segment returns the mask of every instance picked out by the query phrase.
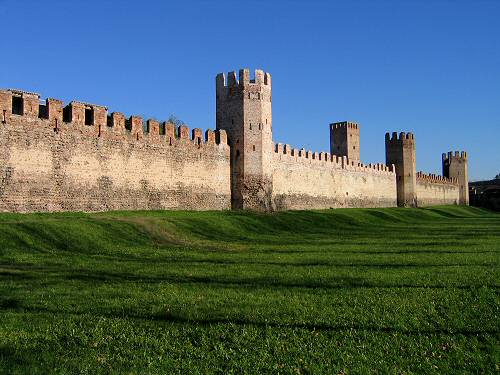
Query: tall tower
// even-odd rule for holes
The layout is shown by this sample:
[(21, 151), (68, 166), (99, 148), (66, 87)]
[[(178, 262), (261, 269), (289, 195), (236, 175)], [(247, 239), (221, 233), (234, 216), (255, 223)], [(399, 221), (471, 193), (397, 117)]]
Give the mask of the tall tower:
[(227, 79), (223, 73), (218, 74), (216, 78), (216, 128), (226, 130), (231, 151), (231, 179), (232, 209), (248, 209), (264, 211), (272, 210), (272, 163), (273, 153), (272, 130), (272, 102), (271, 75), (260, 70), (255, 70), (255, 79), (250, 79), (250, 71), (242, 68), (239, 72), (239, 80), (237, 80), (235, 72), (228, 72)]
[(468, 160), (467, 153), (463, 151), (461, 153), (456, 150), (453, 156), (453, 152), (443, 153), (442, 158), (443, 176), (445, 177), (458, 179), (459, 187), (459, 204), (466, 205), (470, 204), (469, 203), (468, 170)]
[(354, 122), (343, 121), (345, 122), (338, 122), (330, 124), (330, 152), (335, 155), (342, 156), (347, 156), (348, 160), (360, 161), (360, 130), (358, 124)]
[(413, 133), (407, 133), (401, 132), (398, 137), (398, 133), (392, 132), (392, 138), (388, 132), (385, 136), (386, 164), (389, 166), (394, 163), (396, 169), (397, 189), (397, 200), (398, 206), (409, 207), (417, 207), (416, 184), (416, 150), (415, 139)]

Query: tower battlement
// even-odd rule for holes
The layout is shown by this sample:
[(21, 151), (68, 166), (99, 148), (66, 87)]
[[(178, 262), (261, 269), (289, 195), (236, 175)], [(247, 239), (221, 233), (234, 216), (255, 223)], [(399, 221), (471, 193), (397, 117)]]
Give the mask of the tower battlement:
[(224, 87), (228, 88), (231, 87), (241, 86), (256, 85), (271, 85), (271, 75), (263, 70), (257, 69), (254, 72), (254, 77), (255, 78), (251, 79), (249, 69), (239, 69), (238, 79), (235, 71), (228, 72), (227, 75), (223, 73), (217, 74), (216, 78), (216, 82), (217, 92)]
[(453, 158), (458, 159), (468, 160), (467, 152), (463, 151), (453, 151), (455, 152), (449, 151), (451, 152), (443, 153), (442, 156), (442, 160), (443, 162), (447, 160), (449, 161), (453, 159)]
[(330, 125), (330, 129), (345, 129), (343, 128), (358, 129), (359, 127), (359, 126), (356, 122), (346, 121), (342, 121), (344, 122), (339, 122), (331, 123)]
[(415, 138), (413, 133), (411, 132), (406, 133), (401, 131), (398, 135), (398, 132), (392, 132), (392, 136), (388, 131), (385, 135), (385, 139), (386, 143), (392, 143), (396, 144), (401, 143), (401, 142), (410, 144), (414, 142)]

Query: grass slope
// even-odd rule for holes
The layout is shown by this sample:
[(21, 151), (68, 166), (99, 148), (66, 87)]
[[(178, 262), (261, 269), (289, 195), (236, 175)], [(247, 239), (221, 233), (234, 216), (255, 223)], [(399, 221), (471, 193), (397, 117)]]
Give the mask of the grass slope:
[(59, 373), (130, 373), (134, 374), (240, 373), (498, 373), (500, 364), (500, 215), (468, 207), (440, 207), (425, 209), (352, 209), (276, 213), (269, 215), (241, 212), (119, 212), (95, 214), (0, 214), (0, 373), (38, 374)]

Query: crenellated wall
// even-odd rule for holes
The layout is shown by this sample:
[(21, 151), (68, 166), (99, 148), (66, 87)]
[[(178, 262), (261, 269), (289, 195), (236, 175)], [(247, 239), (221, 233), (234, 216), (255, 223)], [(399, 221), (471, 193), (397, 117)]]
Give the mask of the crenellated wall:
[(356, 161), (349, 161), (346, 156), (340, 157), (323, 152), (319, 153), (303, 150), (293, 149), (288, 145), (277, 144), (275, 147), (273, 169), (273, 202), (276, 209), (318, 209), (344, 207), (392, 207), (397, 205), (396, 176), (394, 166), (388, 167), (382, 164), (366, 165)]
[(106, 107), (73, 101), (64, 108), (61, 100), (48, 99), (41, 104), (37, 94), (13, 90), (1, 90), (0, 95), (0, 211), (20, 212), (43, 211), (85, 211), (159, 209), (221, 210), (231, 208), (229, 148), (225, 131), (207, 131), (204, 136), (200, 129), (189, 130), (186, 126), (176, 127), (172, 124), (149, 120), (144, 124), (142, 118), (135, 116), (128, 117), (116, 112), (108, 115)]
[(458, 180), (454, 178), (448, 178), (433, 174), (425, 174), (422, 172), (417, 172), (416, 177), (416, 190), (418, 206), (448, 205), (451, 204), (459, 204), (459, 196), (460, 192)]
[(256, 69), (253, 78), (249, 69), (240, 69), (238, 80), (236, 72), (216, 75), (216, 131), (202, 131), (168, 123), (114, 112), (110, 114), (105, 106), (73, 101), (65, 106), (61, 100), (49, 98), (41, 103), (39, 94), (17, 90), (0, 90), (0, 212), (137, 210), (166, 209), (201, 210), (244, 209), (264, 211), (295, 209), (321, 209), (341, 207), (368, 207), (425, 206), (447, 204), (468, 204), (468, 158), (466, 152), (442, 154), (443, 177), (416, 172), (416, 141), (413, 133), (387, 133), (385, 137), (386, 163), (364, 165), (360, 160), (360, 126), (348, 120), (330, 124), (330, 153), (293, 149), (288, 145), (274, 144), (272, 134), (272, 87), (271, 74)]

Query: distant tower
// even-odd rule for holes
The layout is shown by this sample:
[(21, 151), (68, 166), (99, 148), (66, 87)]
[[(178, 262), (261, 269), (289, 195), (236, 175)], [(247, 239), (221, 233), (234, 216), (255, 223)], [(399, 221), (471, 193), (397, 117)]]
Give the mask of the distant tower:
[(255, 70), (255, 79), (250, 80), (250, 73), (248, 69), (241, 69), (238, 82), (235, 72), (228, 73), (227, 80), (223, 73), (218, 74), (216, 78), (216, 128), (226, 130), (231, 150), (231, 176), (232, 208), (237, 209), (249, 209), (267, 211), (272, 209), (272, 163), (273, 153), (272, 130), (272, 102), (271, 75), (260, 70)]
[(468, 162), (467, 153), (463, 151), (461, 153), (456, 150), (454, 156), (452, 152), (444, 153), (442, 154), (442, 158), (443, 176), (445, 177), (458, 179), (459, 187), (459, 204), (466, 205), (470, 204), (469, 203), (468, 170)]
[(397, 200), (398, 206), (413, 207), (417, 207), (416, 184), (416, 148), (414, 134), (401, 132), (398, 137), (398, 133), (392, 132), (392, 138), (388, 132), (385, 136), (386, 158), (386, 164), (389, 166), (394, 163), (396, 169), (397, 189)]
[(347, 156), (348, 160), (360, 161), (360, 130), (357, 123), (344, 121), (345, 122), (338, 122), (330, 124), (330, 152), (335, 155), (342, 156)]

